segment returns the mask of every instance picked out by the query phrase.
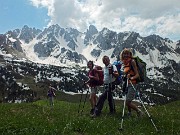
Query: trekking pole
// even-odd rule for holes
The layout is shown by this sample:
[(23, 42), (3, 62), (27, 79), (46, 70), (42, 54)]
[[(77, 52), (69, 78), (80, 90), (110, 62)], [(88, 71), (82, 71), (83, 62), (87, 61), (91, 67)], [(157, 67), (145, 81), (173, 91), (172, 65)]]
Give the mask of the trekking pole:
[[(110, 78), (110, 93), (112, 97), (113, 110), (114, 112), (115, 110), (115, 103), (113, 98), (112, 87), (112, 79), (113, 75), (111, 73)], [(113, 68), (113, 67), (112, 66), (112, 68)]]
[(121, 126), (119, 130), (123, 130), (123, 127), (124, 115), (126, 103), (126, 94), (128, 87), (128, 79), (127, 77), (126, 88), (125, 92), (125, 96), (124, 99), (125, 97), (124, 102), (123, 109), (121, 122)]
[(85, 105), (88, 93), (89, 93), (89, 89), (86, 94), (84, 102), (83, 107), (81, 111), (81, 115), (82, 115)]
[(111, 70), (110, 68), (111, 72), (111, 74), (109, 74), (109, 81), (107, 95), (107, 100), (109, 103), (108, 95), (109, 92), (110, 95), (109, 96), (112, 96), (110, 103), (111, 102), (112, 103), (113, 111), (115, 111), (115, 104), (113, 98), (112, 91), (112, 76), (113, 70), (113, 66), (111, 66)]
[(80, 108), (82, 100), (83, 91), (83, 89), (81, 93), (80, 100), (78, 110), (78, 115), (80, 111)]
[(130, 82), (133, 88), (138, 94), (139, 101), (140, 101), (142, 105), (145, 110), (145, 111), (147, 114), (149, 118), (157, 132), (159, 132), (159, 131), (156, 126), (151, 116), (147, 110), (145, 106), (140, 97), (139, 91), (137, 91), (131, 81), (130, 79)]

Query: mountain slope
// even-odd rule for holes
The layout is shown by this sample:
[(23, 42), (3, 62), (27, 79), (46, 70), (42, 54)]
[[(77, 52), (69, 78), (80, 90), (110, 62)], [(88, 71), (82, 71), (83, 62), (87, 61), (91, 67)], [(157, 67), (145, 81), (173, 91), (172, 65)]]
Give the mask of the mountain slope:
[[(147, 64), (147, 78), (146, 82), (141, 85), (139, 89), (143, 91), (143, 97), (146, 102), (153, 103), (165, 103), (171, 101), (178, 100), (180, 91), (180, 49), (180, 41), (174, 42), (169, 39), (165, 38), (165, 39), (157, 35), (150, 35), (146, 37), (141, 37), (138, 33), (134, 32), (127, 32), (117, 33), (106, 28), (105, 28), (100, 31), (97, 30), (96, 27), (91, 25), (88, 30), (84, 33), (72, 28), (62, 28), (58, 25), (53, 25), (43, 30), (40, 30), (26, 26), (21, 29), (17, 29), (13, 31), (10, 31), (4, 34), (0, 35), (0, 52), (3, 56), (8, 55), (12, 57), (11, 59), (26, 59), (25, 63), (28, 61), (36, 62), (31, 64), (33, 65), (38, 62), (37, 66), (42, 64), (53, 65), (54, 71), (60, 72), (55, 68), (56, 66), (64, 68), (69, 67), (67, 68), (75, 69), (71, 72), (79, 72), (79, 70), (82, 66), (86, 66), (87, 60), (93, 60), (97, 64), (102, 65), (102, 57), (106, 55), (110, 56), (112, 62), (119, 58), (119, 54), (123, 48), (133, 48), (133, 53), (143, 59)], [(75, 87), (76, 86), (75, 79), (70, 79)], [(34, 79), (38, 74), (29, 74)], [(85, 71), (83, 75), (85, 79), (86, 77)], [(77, 92), (77, 88), (76, 90), (71, 89), (70, 91), (74, 91)], [(40, 68), (33, 70), (40, 70)], [(52, 76), (47, 79), (50, 80)], [(68, 80), (70, 78), (64, 77)], [(40, 79), (41, 81), (44, 79)]]

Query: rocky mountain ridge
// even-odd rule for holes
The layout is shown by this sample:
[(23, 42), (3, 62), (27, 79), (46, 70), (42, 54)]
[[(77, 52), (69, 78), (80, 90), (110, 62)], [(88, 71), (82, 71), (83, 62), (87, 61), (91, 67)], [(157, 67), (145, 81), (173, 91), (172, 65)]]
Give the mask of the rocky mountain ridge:
[[(46, 64), (61, 66), (69, 66), (76, 65), (85, 66), (88, 60), (94, 60), (98, 64), (102, 64), (102, 60), (103, 55), (107, 55), (111, 57), (111, 61), (115, 61), (118, 57), (120, 52), (125, 48), (133, 48), (133, 53), (143, 59), (147, 64), (147, 73), (148, 77), (146, 82), (141, 86), (141, 90), (145, 91), (146, 95), (150, 101), (155, 102), (158, 98), (162, 98), (166, 102), (170, 100), (176, 100), (180, 98), (174, 94), (180, 91), (180, 50), (180, 40), (175, 42), (174, 42), (167, 38), (163, 38), (157, 35), (152, 35), (145, 37), (140, 36), (137, 32), (126, 32), (118, 33), (105, 28), (100, 31), (97, 30), (95, 26), (91, 25), (87, 31), (83, 33), (75, 29), (71, 28), (62, 28), (58, 25), (53, 25), (43, 30), (40, 30), (26, 26), (21, 29), (17, 29), (0, 35), (0, 46), (1, 54), (11, 55), (15, 59), (25, 59), (29, 61), (37, 62), (41, 63), (46, 62)], [(150, 99), (152, 96), (157, 98)], [(173, 91), (173, 94), (170, 93)]]

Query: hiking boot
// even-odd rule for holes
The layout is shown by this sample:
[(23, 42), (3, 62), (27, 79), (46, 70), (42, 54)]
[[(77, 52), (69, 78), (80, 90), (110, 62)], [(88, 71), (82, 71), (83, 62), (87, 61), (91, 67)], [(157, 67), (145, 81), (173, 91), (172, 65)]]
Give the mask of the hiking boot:
[(128, 112), (127, 116), (129, 119), (132, 115), (131, 112)]
[(91, 115), (91, 118), (95, 118), (99, 116), (101, 114), (97, 114), (95, 113)]
[(94, 109), (91, 109), (90, 112), (91, 115), (95, 114), (94, 113)]
[(116, 111), (111, 111), (107, 114), (112, 115), (116, 113)]
[(137, 115), (138, 117), (142, 117), (144, 114), (140, 109), (138, 112), (137, 110)]
[(92, 115), (90, 116), (93, 118), (94, 118), (100, 115), (101, 112), (97, 110), (99, 109), (95, 108)]
[(97, 117), (97, 115), (95, 113), (91, 115), (90, 114), (91, 118), (93, 118)]

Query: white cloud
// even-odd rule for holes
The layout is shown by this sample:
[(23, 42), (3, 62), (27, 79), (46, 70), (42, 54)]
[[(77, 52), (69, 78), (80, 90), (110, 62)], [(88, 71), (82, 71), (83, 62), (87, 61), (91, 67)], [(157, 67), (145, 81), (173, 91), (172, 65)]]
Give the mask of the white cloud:
[(104, 26), (110, 29), (118, 32), (129, 31), (134, 31), (139, 33), (143, 36), (146, 36), (150, 34), (157, 34), (164, 37), (177, 38), (180, 34), (180, 4), (179, 0), (151, 0), (147, 1), (143, 0), (112, 0), (114, 1), (106, 0), (30, 0), (34, 6), (38, 7), (42, 6), (48, 8), (48, 15), (50, 16), (51, 20), (48, 25), (54, 24), (58, 24), (62, 27), (71, 27), (76, 28), (81, 31), (85, 31), (90, 24), (94, 24), (100, 31)]

